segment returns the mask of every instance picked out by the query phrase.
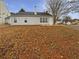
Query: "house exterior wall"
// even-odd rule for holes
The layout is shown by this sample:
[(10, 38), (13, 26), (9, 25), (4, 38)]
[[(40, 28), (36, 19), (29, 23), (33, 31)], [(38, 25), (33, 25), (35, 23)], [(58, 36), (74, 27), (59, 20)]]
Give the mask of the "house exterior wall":
[[(53, 21), (52, 17), (10, 17), (10, 21), (9, 19), (8, 22), (10, 25), (53, 25)], [(46, 23), (42, 23), (40, 22), (40, 18), (47, 18), (48, 22)], [(17, 21), (17, 23), (14, 22), (15, 18)], [(27, 20), (26, 24), (25, 21), (25, 20)]]

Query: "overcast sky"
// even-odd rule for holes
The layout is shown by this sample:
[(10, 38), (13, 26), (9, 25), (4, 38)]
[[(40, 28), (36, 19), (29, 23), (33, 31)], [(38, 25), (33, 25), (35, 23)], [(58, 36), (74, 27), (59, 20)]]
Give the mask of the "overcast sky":
[[(10, 12), (17, 12), (22, 8), (23, 8), (27, 11), (34, 11), (35, 10), (34, 6), (37, 6), (36, 10), (39, 11), (45, 11), (45, 0), (5, 0), (5, 2)], [(75, 14), (69, 14), (73, 17), (71, 18), (79, 18), (79, 14), (77, 13)]]

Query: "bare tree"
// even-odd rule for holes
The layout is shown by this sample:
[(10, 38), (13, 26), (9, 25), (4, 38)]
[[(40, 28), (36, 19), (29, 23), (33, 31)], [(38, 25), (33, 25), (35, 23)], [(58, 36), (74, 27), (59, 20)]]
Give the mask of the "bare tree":
[(47, 8), (50, 13), (51, 11), (52, 16), (53, 14), (54, 23), (55, 25), (56, 20), (58, 20), (61, 16), (69, 14), (70, 12), (77, 11), (75, 12), (79, 11), (79, 0), (74, 1), (76, 0), (72, 1), (62, 0), (47, 0), (47, 4), (46, 2), (47, 6)]

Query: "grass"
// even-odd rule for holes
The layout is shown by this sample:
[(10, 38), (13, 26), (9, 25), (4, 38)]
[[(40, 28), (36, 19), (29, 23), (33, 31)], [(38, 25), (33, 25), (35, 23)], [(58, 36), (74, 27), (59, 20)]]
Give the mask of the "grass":
[(75, 30), (72, 29), (68, 27), (69, 28), (62, 26), (48, 26), (50, 27), (46, 26), (47, 27), (43, 26), (12, 26), (8, 27), (0, 27), (0, 59), (79, 59), (79, 52), (78, 54), (79, 50), (79, 31)]

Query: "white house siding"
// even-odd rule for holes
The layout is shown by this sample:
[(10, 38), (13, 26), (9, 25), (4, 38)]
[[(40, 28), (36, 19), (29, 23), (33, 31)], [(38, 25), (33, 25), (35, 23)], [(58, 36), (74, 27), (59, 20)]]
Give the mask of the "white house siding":
[[(10, 17), (10, 20), (7, 22), (11, 25), (53, 25), (53, 21), (52, 17), (42, 17), (43, 18), (47, 18), (48, 19), (48, 23), (40, 23), (40, 19), (41, 17)], [(17, 23), (14, 23), (14, 19), (17, 19)], [(27, 20), (27, 23), (25, 23), (25, 20)]]

